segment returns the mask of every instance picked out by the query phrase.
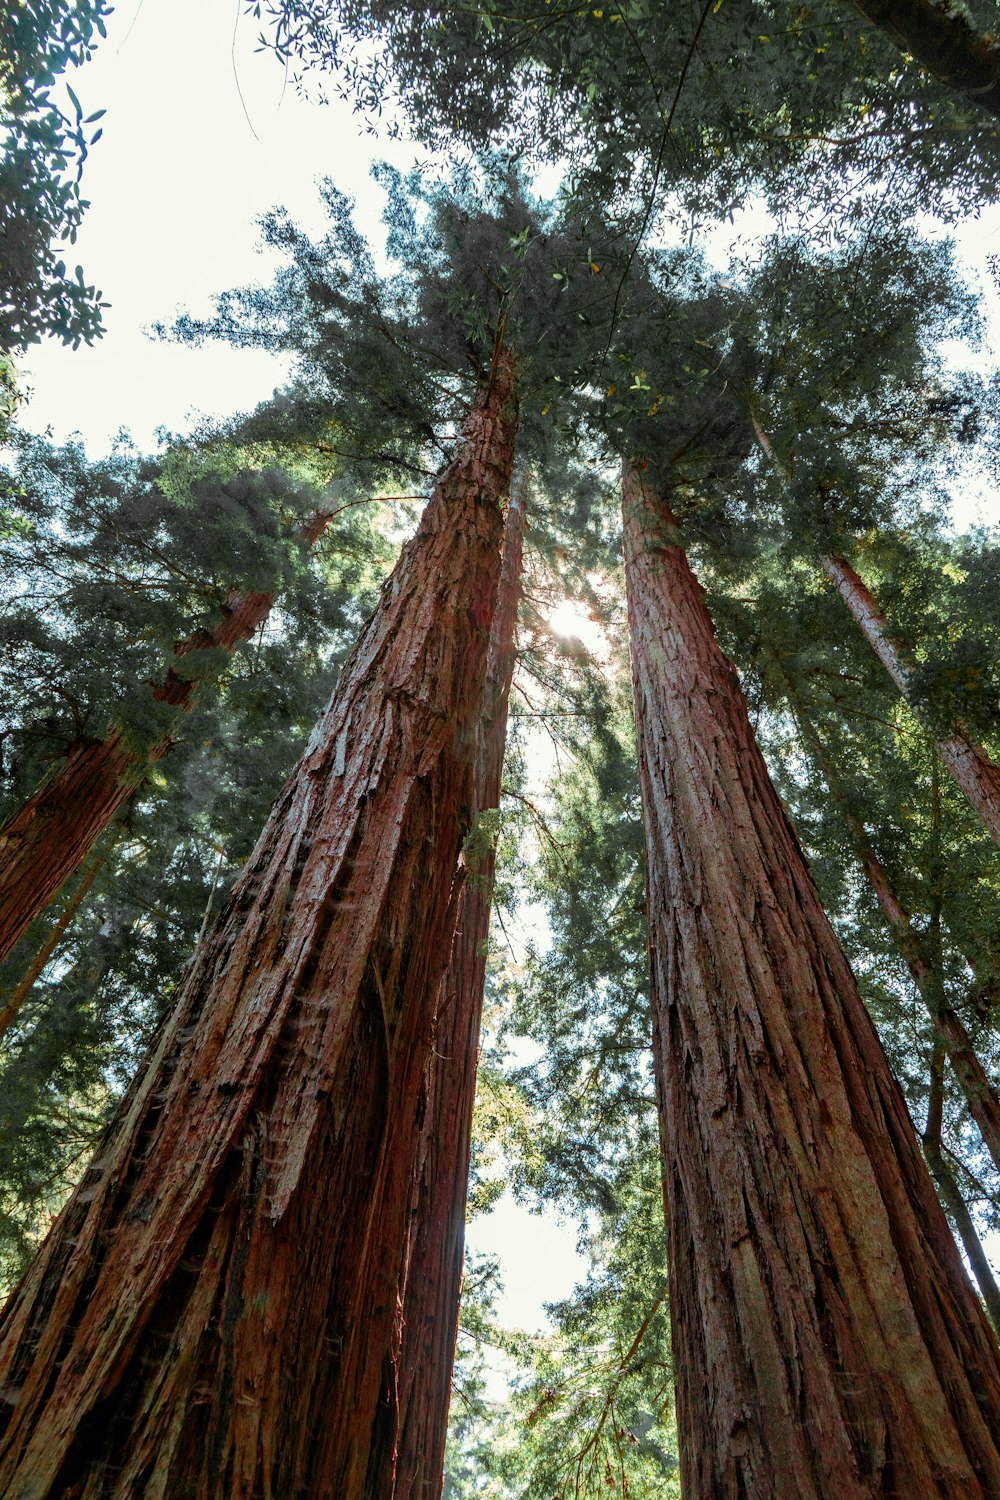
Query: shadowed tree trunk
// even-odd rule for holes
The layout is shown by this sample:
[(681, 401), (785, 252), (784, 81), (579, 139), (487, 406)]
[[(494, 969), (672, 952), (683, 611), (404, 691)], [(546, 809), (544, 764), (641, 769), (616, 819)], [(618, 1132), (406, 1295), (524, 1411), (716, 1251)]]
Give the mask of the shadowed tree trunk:
[[(874, 597), (845, 558), (837, 553), (822, 558), (822, 565), (901, 694), (917, 718), (923, 721), (919, 705), (914, 702), (911, 686), (912, 667), (905, 648), (891, 633), (886, 618)], [(967, 738), (962, 725), (955, 725), (952, 735), (936, 742), (941, 760), (963, 792), (994, 840), (1000, 843), (1000, 769), (981, 746)]]
[[(885, 616), (873, 595), (847, 560), (840, 553), (831, 553), (821, 558), (821, 566), (833, 582), (859, 627), (917, 719), (924, 723), (919, 707), (914, 701), (911, 685), (913, 666), (905, 646), (891, 633)], [(942, 761), (971, 804), (992, 837), (1000, 844), (1000, 769), (981, 746), (969, 739), (962, 724), (955, 724), (951, 736), (935, 742)], [(758, 443), (787, 486), (789, 476), (787, 467), (775, 450), (762, 425), (756, 403), (750, 402), (750, 413)]]
[[(394, 1486), (370, 1492), (366, 1500), (389, 1494), (396, 1500), (437, 1500), (443, 1488), (444, 1454), (458, 1323), (471, 1138), (495, 856), (492, 848), (479, 859), (462, 889), (452, 958), (441, 988), (433, 1050), (424, 1081), (423, 1119), (410, 1204), (409, 1245), (402, 1300), (402, 1333), (398, 1367), (399, 1424)], [(526, 483), (523, 474), (507, 514), (500, 585), (490, 645), (484, 706), (477, 737), (476, 810), (499, 807), (510, 690), (515, 661), (515, 632), (521, 585)]]
[(767, 1496), (769, 1500), (850, 1500), (894, 1494), (913, 1500), (977, 1500), (1000, 1493), (1000, 1375), (996, 1342), (966, 1276), (901, 1097), (756, 745), (737, 675), (722, 653), (669, 509), (642, 475), (627, 467), (623, 486), (627, 586), (646, 843), (656, 1071), (663, 1135), (682, 1483), (687, 1500)]
[[(169, 751), (173, 739), (168, 735), (143, 755), (128, 747), (116, 727), (101, 741), (79, 741), (56, 772), (0, 830), (0, 962), (5, 958), (28, 927), (60, 889), (101, 834), (132, 797), (151, 766)], [(270, 613), (277, 596), (268, 592), (242, 596), (234, 592), (226, 602), (221, 622), (214, 629), (200, 631), (174, 648), (177, 659), (205, 649), (223, 648), (232, 652), (238, 644), (251, 638)], [(153, 692), (154, 701), (176, 707), (179, 716), (192, 708), (199, 684), (198, 675), (185, 676), (171, 667)], [(316, 513), (300, 528), (299, 537), (308, 547), (316, 544), (329, 523), (329, 513)]]
[(489, 385), (346, 666), (331, 702), (212, 931), (198, 949), (148, 1067), (132, 1087), (89, 1169), (0, 1322), (0, 1494), (50, 1500), (295, 1500), (359, 1500), (363, 1486), (405, 1240), (419, 1091), (456, 914), (455, 875), (473, 797), (474, 751), (500, 560), (501, 502), (509, 488), (516, 413), (511, 361), (501, 355)]
[(851, 0), (853, 7), (882, 31), (904, 54), (908, 54), (934, 77), (986, 112), (1000, 118), (1000, 53), (994, 36), (975, 31), (964, 9), (949, 1), (933, 0)]

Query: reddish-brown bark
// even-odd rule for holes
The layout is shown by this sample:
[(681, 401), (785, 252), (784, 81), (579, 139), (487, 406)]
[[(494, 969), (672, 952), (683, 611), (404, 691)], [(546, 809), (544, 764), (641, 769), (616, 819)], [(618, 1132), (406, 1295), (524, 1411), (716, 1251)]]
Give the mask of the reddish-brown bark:
[(35, 984), (47, 965), (61, 938), (78, 911), (103, 863), (103, 858), (94, 861), (78, 882), (75, 890), (40, 948), (6, 1001), (0, 1008), (0, 1043), (11, 1028)]
[[(129, 802), (151, 765), (168, 753), (173, 739), (168, 735), (142, 755), (129, 747), (116, 727), (102, 741), (81, 741), (73, 746), (60, 769), (36, 791), (24, 806), (0, 829), (0, 958), (1, 962), (87, 854), (99, 836)], [(270, 613), (276, 597), (273, 593), (256, 593), (244, 596), (234, 593), (227, 599), (220, 623), (211, 630), (201, 630), (174, 648), (178, 659), (200, 650), (219, 648), (233, 651), (238, 644), (251, 638)], [(174, 706), (180, 715), (191, 708), (199, 686), (197, 675), (183, 676), (171, 667), (153, 691), (155, 701)], [(310, 547), (317, 542), (330, 520), (329, 513), (316, 513), (302, 527), (298, 536)]]
[[(398, 1438), (393, 1485), (368, 1493), (366, 1500), (392, 1495), (395, 1500), (434, 1500), (442, 1494), (447, 1421), (458, 1324), (471, 1137), (495, 858), (492, 849), (479, 860), (461, 892), (454, 947), (441, 989), (432, 1054), (424, 1081), (423, 1118), (410, 1203), (409, 1244), (402, 1299), (401, 1345), (398, 1362)], [(507, 512), (500, 584), (490, 646), (483, 712), (477, 733), (476, 811), (499, 806), (510, 691), (515, 659), (515, 630), (521, 586), (525, 486), (522, 480)]]
[(474, 750), (499, 567), (502, 498), (509, 487), (516, 412), (511, 363), (503, 357), (493, 378), (340, 679), (337, 690), (215, 926), (195, 955), (148, 1067), (133, 1086), (96, 1158), (0, 1322), (0, 1390), (6, 1402), (0, 1446), (0, 1494), (50, 1500), (294, 1500), (359, 1500), (363, 1489), (401, 1262), (420, 1084), (455, 917), (454, 879), (473, 794)]
[(646, 839), (655, 1060), (665, 1155), (673, 1334), (683, 1487), (687, 1500), (907, 1497), (963, 1500), (1000, 1494), (1000, 1373), (997, 1346), (959, 1258), (896, 1084), (754, 740), (738, 678), (721, 651), (670, 511), (641, 476), (628, 469), (625, 481), (626, 570)]
[[(823, 567), (901, 694), (919, 719), (920, 711), (911, 691), (912, 666), (905, 647), (892, 633), (885, 616), (874, 597), (848, 561), (839, 554), (830, 554), (822, 559)], [(938, 751), (944, 764), (979, 816), (990, 835), (1000, 844), (1000, 769), (981, 746), (969, 739), (962, 725), (955, 725), (951, 735), (937, 742)]]

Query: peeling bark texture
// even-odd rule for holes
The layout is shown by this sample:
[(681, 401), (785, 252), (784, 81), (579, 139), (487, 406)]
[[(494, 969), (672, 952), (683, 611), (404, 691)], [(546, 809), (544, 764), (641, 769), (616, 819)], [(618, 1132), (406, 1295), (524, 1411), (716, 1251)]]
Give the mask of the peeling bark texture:
[(663, 1135), (682, 1483), (686, 1500), (819, 1500), (885, 1496), (963, 1500), (1000, 1496), (1000, 1372), (996, 1342), (966, 1276), (901, 1097), (753, 737), (737, 675), (721, 651), (670, 511), (643, 474), (626, 467), (623, 496), (631, 646), (646, 838), (655, 1065)]
[[(81, 741), (73, 747), (62, 766), (0, 830), (0, 958), (1, 962), (89, 852), (96, 840), (131, 799), (150, 767), (168, 752), (173, 740), (168, 736), (144, 755), (131, 749), (114, 727), (103, 741)], [(232, 652), (240, 642), (250, 639), (267, 617), (276, 599), (273, 593), (257, 593), (244, 596), (235, 593), (226, 601), (221, 622), (214, 629), (200, 631), (175, 647), (176, 658), (209, 648), (224, 648)], [(152, 693), (155, 701), (176, 707), (179, 715), (192, 708), (199, 682), (180, 675), (171, 667)], [(299, 537), (308, 547), (316, 544), (330, 520), (328, 513), (316, 513), (300, 528)]]
[(331, 702), (212, 931), (196, 952), (150, 1062), (126, 1098), (96, 1157), (0, 1322), (0, 1495), (12, 1500), (359, 1500), (378, 1406), (405, 1234), (418, 1095), (455, 917), (454, 880), (473, 795), (474, 750), (500, 562), (501, 504), (510, 483), (516, 409), (511, 361), (501, 353), (494, 375), (350, 659)]
[[(391, 1496), (396, 1500), (439, 1500), (443, 1486), (444, 1452), (458, 1324), (472, 1127), (495, 857), (491, 848), (470, 871), (461, 893), (454, 948), (441, 988), (433, 1049), (424, 1080), (422, 1126), (410, 1202), (409, 1246), (402, 1301), (402, 1337), (398, 1369), (399, 1421), (394, 1486), (371, 1493), (368, 1500)], [(515, 632), (521, 585), (526, 484), (522, 475), (507, 513), (500, 583), (490, 645), (484, 706), (477, 737), (476, 812), (499, 807), (510, 690), (515, 661)]]
[(950, 0), (852, 0), (853, 7), (879, 29), (903, 52), (909, 54), (934, 77), (990, 114), (1000, 118), (1000, 47), (995, 36), (976, 32), (962, 7)]
[(945, 1156), (942, 1141), (942, 1124), (944, 1093), (943, 1063), (945, 1047), (939, 1042), (935, 1046), (932, 1058), (927, 1121), (922, 1139), (924, 1154), (942, 1202), (953, 1220), (995, 1330), (1000, 1331), (1000, 1291), (965, 1201)]
[(815, 727), (790, 694), (796, 720), (822, 771), (834, 800), (840, 804), (857, 856), (880, 905), (885, 921), (930, 1017), (932, 1026), (957, 1078), (969, 1108), (996, 1167), (1000, 1171), (1000, 1099), (977, 1054), (967, 1030), (958, 1013), (949, 1005), (939, 970), (926, 957), (922, 941), (894, 889), (885, 868), (872, 847), (863, 823), (849, 808), (838, 775), (830, 763)]
[[(918, 719), (922, 716), (910, 690), (911, 666), (904, 646), (892, 636), (886, 618), (874, 597), (848, 561), (837, 553), (823, 557), (822, 564), (854, 618), (901, 694)], [(1000, 845), (1000, 769), (981, 746), (967, 738), (961, 725), (955, 725), (952, 736), (937, 742), (938, 752), (944, 765), (963, 792), (994, 840)]]

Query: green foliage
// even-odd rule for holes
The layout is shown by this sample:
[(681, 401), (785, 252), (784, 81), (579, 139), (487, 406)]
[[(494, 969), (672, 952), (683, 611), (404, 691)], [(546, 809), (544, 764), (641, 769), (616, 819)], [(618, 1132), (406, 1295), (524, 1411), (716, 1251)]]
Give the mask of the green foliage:
[(49, 334), (77, 348), (82, 340), (90, 344), (102, 331), (102, 293), (86, 282), (82, 266), (69, 271), (60, 246), (74, 244), (87, 202), (81, 197), (80, 182), (88, 151), (101, 135), (103, 127), (93, 128), (105, 112), (101, 109), (87, 115), (69, 83), (65, 85), (69, 112), (54, 97), (61, 73), (90, 59), (97, 38), (106, 36), (105, 19), (113, 8), (104, 0), (21, 0), (5, 6), (0, 26), (0, 247), (0, 351), (21, 349)]
[[(758, 188), (778, 202), (807, 202), (838, 212), (848, 181), (882, 180), (923, 208), (968, 203), (993, 192), (998, 164), (995, 121), (919, 67), (851, 6), (801, 6), (797, 0), (708, 0), (692, 7), (667, 7), (644, 0), (609, 6), (573, 6), (551, 0), (519, 0), (514, 4), (399, 6), (380, 0), (244, 0), (248, 11), (267, 22), (260, 38), (307, 83), (310, 72), (333, 74), (363, 109), (377, 115), (387, 95), (398, 97), (420, 136), (440, 146), (457, 137), (477, 149), (502, 140), (511, 149), (569, 160), (573, 193), (614, 203), (623, 194), (647, 194), (650, 217), (672, 211), (703, 220), (729, 211)], [(979, 30), (997, 31), (996, 4), (981, 0)]]

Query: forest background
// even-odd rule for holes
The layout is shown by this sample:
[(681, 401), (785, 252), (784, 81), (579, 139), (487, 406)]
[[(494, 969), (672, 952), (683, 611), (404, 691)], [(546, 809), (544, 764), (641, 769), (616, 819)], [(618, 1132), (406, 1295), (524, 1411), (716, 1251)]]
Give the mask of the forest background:
[[(70, 1180), (108, 1104), (108, 1090), (121, 1086), (133, 1065), (136, 1038), (156, 1017), (147, 1010), (137, 1015), (136, 994), (154, 995), (175, 982), (180, 949), (196, 935), (206, 909), (220, 895), (241, 840), (254, 834), (327, 686), (330, 658), (349, 644), (376, 576), (368, 570), (374, 557), (386, 565), (401, 535), (400, 512), (387, 506), (382, 512), (365, 511), (356, 531), (340, 534), (326, 562), (326, 577), (296, 574), (297, 603), (259, 644), (253, 662), (237, 666), (232, 683), (205, 712), (205, 724), (190, 735), (179, 797), (161, 782), (130, 817), (119, 845), (110, 848), (61, 899), (69, 922), (35, 981), (35, 993), (20, 1017), (10, 1056), (27, 1092), (6, 1091), (21, 1119), (8, 1125), (7, 1229), (13, 1266), (28, 1246)], [(555, 1202), (563, 1213), (580, 1215), (585, 1241), (594, 1258), (590, 1281), (557, 1312), (558, 1333), (538, 1341), (511, 1339), (490, 1328), (490, 1273), (481, 1265), (470, 1279), (473, 1295), (469, 1300), (470, 1352), (484, 1330), (525, 1364), (513, 1422), (480, 1401), (473, 1354), (460, 1381), (462, 1393), (450, 1483), (455, 1494), (489, 1492), (489, 1485), (518, 1486), (516, 1493), (554, 1494), (550, 1453), (559, 1449), (559, 1423), (573, 1431), (598, 1430), (618, 1400), (615, 1443), (634, 1467), (633, 1485), (644, 1484), (649, 1494), (673, 1494), (675, 1475), (669, 1444), (669, 1380), (655, 1349), (643, 1369), (623, 1334), (632, 1316), (635, 1332), (653, 1338), (634, 1315), (637, 1302), (656, 1309), (661, 1299), (662, 1255), (650, 1254), (661, 1233), (650, 1227), (658, 1195), (655, 1169), (645, 1160), (641, 1171), (617, 1175), (623, 1143), (610, 1136), (601, 1142), (603, 1116), (627, 1108), (629, 1092), (643, 1076), (643, 1044), (630, 1036), (624, 1050), (629, 1061), (614, 1077), (609, 1059), (623, 1032), (614, 1004), (629, 991), (629, 1021), (641, 1031), (641, 1011), (635, 1013), (636, 962), (642, 963), (641, 932), (632, 931), (612, 965), (607, 954), (591, 955), (595, 969), (574, 976), (575, 1006), (561, 1012), (566, 997), (552, 993), (553, 960), (543, 952), (510, 966), (501, 956), (495, 987), (496, 1004), (512, 1005), (514, 1034), (535, 1021), (535, 1050), (519, 1054), (541, 1060), (531, 1076), (504, 1067), (502, 1043), (485, 1071), (486, 1103), (480, 1114), (479, 1200), (488, 1202), (508, 1175), (516, 1178), (527, 1202)], [(251, 406), (273, 382), (273, 356), (254, 349), (185, 348), (172, 344), (136, 344), (117, 354), (113, 342), (115, 308), (135, 297), (135, 325), (157, 317), (169, 322), (178, 303), (204, 317), (212, 293), (260, 276), (245, 256), (250, 218), (274, 202), (290, 203), (293, 218), (318, 235), (323, 228), (307, 181), (290, 193), (288, 160), (301, 154), (296, 142), (308, 141), (316, 156), (307, 177), (327, 170), (327, 156), (342, 153), (347, 124), (340, 117), (328, 132), (337, 144), (320, 145), (312, 107), (300, 136), (275, 135), (271, 154), (274, 186), (244, 211), (237, 206), (234, 138), (244, 143), (256, 113), (247, 82), (252, 70), (276, 68), (272, 57), (251, 58), (246, 51), (230, 54), (229, 71), (239, 82), (244, 101), (232, 112), (232, 134), (218, 167), (202, 161), (208, 130), (189, 109), (157, 111), (145, 85), (141, 109), (155, 118), (165, 149), (162, 165), (154, 164), (134, 134), (135, 167), (116, 170), (128, 178), (130, 196), (148, 193), (148, 208), (129, 217), (142, 228), (140, 238), (120, 243), (130, 273), (141, 270), (136, 294), (99, 266), (100, 241), (81, 230), (79, 254), (112, 303), (107, 341), (71, 353), (49, 346), (28, 355), (18, 373), (23, 385), (37, 391), (17, 420), (24, 430), (50, 422), (57, 440), (78, 429), (88, 438), (90, 457), (63, 454), (56, 462), (31, 444), (21, 455), (18, 485), (33, 477), (39, 493), (84, 496), (94, 516), (93, 498), (118, 485), (122, 496), (150, 481), (138, 456), (119, 444), (104, 472), (90, 463), (122, 422), (132, 427), (143, 452), (150, 447), (154, 426), (182, 430), (191, 401), (209, 416), (191, 442), (165, 441), (167, 485), (156, 483), (169, 500), (211, 480), (229, 488), (229, 498), (252, 516), (250, 536), (276, 500), (301, 514), (318, 482), (328, 488), (337, 475), (317, 472), (315, 455), (282, 450), (283, 435), (273, 427), (222, 426), (221, 419)], [(633, 899), (638, 865), (634, 838), (635, 790), (613, 780), (625, 774), (609, 746), (627, 734), (602, 698), (620, 688), (620, 666), (614, 671), (607, 637), (614, 634), (621, 607), (614, 585), (596, 567), (567, 562), (564, 543), (553, 538), (538, 558), (531, 593), (535, 607), (526, 622), (525, 662), (542, 678), (543, 700), (527, 679), (521, 717), (528, 722), (542, 700), (549, 729), (557, 726), (560, 754), (543, 757), (526, 721), (520, 728), (521, 759), (539, 756), (557, 776), (545, 793), (512, 776), (509, 812), (511, 869), (504, 883), (501, 911), (509, 920), (519, 901), (533, 900), (547, 913), (536, 930), (557, 934), (556, 962), (578, 941), (588, 902), (588, 884), (605, 891), (612, 880), (620, 901)], [(758, 696), (758, 725), (819, 871), (829, 871), (825, 894), (846, 933), (898, 1071), (905, 1076), (913, 1113), (921, 1125), (933, 1052), (925, 1023), (917, 1020), (906, 967), (876, 931), (880, 922), (869, 899), (860, 894), (841, 835), (828, 828), (801, 768), (802, 748), (778, 714), (769, 722), (764, 686)], [(946, 305), (960, 300), (949, 294), (940, 299), (946, 310), (933, 336), (950, 339), (944, 366), (928, 360), (934, 379), (918, 393), (933, 416), (956, 417), (949, 431), (945, 420), (935, 450), (921, 454), (926, 474), (934, 472), (935, 500), (960, 492), (966, 508), (958, 512), (962, 532), (976, 519), (991, 523), (992, 350), (989, 332), (969, 354), (970, 375), (962, 374), (961, 344), (969, 350), (974, 334), (966, 307), (954, 318)], [(913, 622), (930, 612), (964, 609), (970, 628), (943, 626), (923, 657), (932, 669), (944, 638), (967, 652), (959, 664), (938, 661), (938, 682), (961, 669), (964, 710), (989, 725), (989, 696), (996, 684), (990, 661), (971, 653), (980, 621), (991, 619), (992, 539), (981, 531), (970, 543), (957, 540), (946, 528), (930, 542), (933, 556), (944, 559), (955, 593), (946, 603), (931, 603), (918, 591), (898, 611)], [(954, 1090), (948, 1101), (943, 1141), (988, 1250), (995, 1242), (997, 1184), (961, 1101)], [(551, 628), (551, 611), (567, 581), (595, 617), (608, 616), (606, 630), (592, 638), (601, 686), (591, 681), (592, 657), (560, 647)], [(180, 26), (173, 6), (169, 30), (184, 37), (183, 60), (164, 74), (185, 74), (190, 95), (217, 99), (222, 88), (218, 54), (192, 40), (200, 31)], [(969, 278), (981, 305), (989, 313), (992, 234), (988, 220), (972, 229), (961, 221), (958, 275)], [(59, 672), (32, 686), (34, 715), (45, 689), (61, 698), (61, 723), (45, 722), (50, 746), (81, 707), (64, 676), (80, 642), (68, 636), (58, 644)], [(991, 976), (967, 973), (959, 961), (952, 983), (968, 990), (967, 1012), (975, 1021), (983, 1054), (992, 1057)], [(164, 581), (154, 581), (146, 558), (144, 579), (170, 606), (151, 634), (157, 646), (184, 633), (180, 620), (191, 602), (178, 591), (176, 570)], [(257, 744), (256, 782), (231, 786), (209, 746), (236, 742)], [(304, 647), (302, 680), (284, 694), (283, 717), (274, 713), (274, 677), (286, 669), (289, 641)], [(605, 811), (616, 795), (627, 810), (631, 796), (632, 843), (602, 827), (593, 800)], [(28, 965), (23, 955), (42, 950), (52, 912), (3, 977), (10, 993), (17, 991)], [(101, 49), (119, 48), (126, 58), (151, 0), (132, 19), (133, 39), (120, 32), (130, 17), (123, 7)], [(250, 472), (269, 475), (263, 486), (240, 489), (246, 452), (256, 443), (268, 459)], [(362, 227), (375, 234), (379, 194), (337, 178), (362, 199)], [(581, 1021), (598, 994), (606, 1001), (607, 1018), (580, 1047)], [(727, 226), (722, 233), (750, 263), (764, 251), (754, 248), (750, 230)], [(376, 151), (406, 168), (415, 157), (411, 148), (380, 140)], [(16, 772), (8, 805), (13, 805), (33, 766), (23, 752), (11, 762)], [(541, 1155), (530, 1138), (547, 1109), (554, 1126)], [(306, 108), (290, 84), (280, 109), (304, 120)], [(97, 198), (101, 145), (87, 164), (87, 190)], [(205, 201), (199, 202), (193, 190), (195, 162), (208, 171)], [(237, 227), (240, 249), (213, 228), (221, 207), (221, 219)], [(94, 97), (84, 104), (95, 109), (108, 102), (94, 64)], [(44, 1005), (58, 994), (62, 1030), (54, 1029)], [(974, 874), (988, 899), (994, 878), (978, 863)], [(709, 226), (696, 227), (715, 256), (722, 253)], [(902, 846), (898, 808), (883, 815)], [(600, 754), (592, 754), (591, 717), (601, 725)], [(606, 1483), (604, 1469), (583, 1466), (587, 1482)], [(80, 556), (66, 549), (66, 578), (80, 568)], [(739, 655), (739, 619), (732, 619), (728, 644)], [(199, 280), (174, 279), (185, 262), (197, 268)], [(117, 398), (111, 366), (128, 369)], [(179, 216), (176, 204), (194, 203), (193, 222)], [(81, 621), (93, 595), (77, 589)], [(171, 379), (137, 373), (141, 369), (171, 369)], [(146, 657), (128, 671), (138, 681), (149, 665)], [(236, 36), (242, 49), (249, 40), (237, 14)], [(138, 546), (147, 510), (135, 510)], [(208, 451), (215, 457), (204, 470), (193, 456)], [(557, 1092), (572, 1077), (568, 1107)], [(195, 59), (205, 64), (204, 81), (196, 84)], [(255, 152), (254, 193), (263, 186)], [(883, 558), (886, 585), (892, 588), (892, 566)], [(11, 565), (24, 559), (13, 545), (7, 555)], [(573, 1116), (588, 1087), (595, 1096)], [(923, 564), (922, 584), (931, 589), (930, 568)], [(588, 725), (583, 735), (573, 732), (575, 718)], [(104, 985), (104, 999), (95, 1003), (96, 985)], [(145, 77), (145, 70), (131, 66), (135, 81)], [(208, 752), (207, 762), (199, 766), (197, 749)], [(11, 726), (19, 734), (30, 714)], [(633, 968), (622, 967), (621, 954), (627, 953)], [(926, 234), (929, 221), (919, 218), (917, 227)], [(963, 587), (972, 576), (980, 592)], [(881, 688), (866, 681), (866, 690), (877, 695)], [(620, 993), (607, 1004), (607, 994), (617, 986)], [(93, 402), (92, 414), (83, 416), (85, 402)], [(236, 806), (235, 829), (226, 825)], [(579, 1482), (579, 1468), (564, 1482)], [(209, 586), (217, 592), (222, 585), (216, 576)], [(928, 834), (916, 816), (920, 838)], [(105, 122), (110, 136), (114, 111)], [(91, 712), (101, 713), (99, 695)], [(286, 478), (278, 485), (275, 466)]]

